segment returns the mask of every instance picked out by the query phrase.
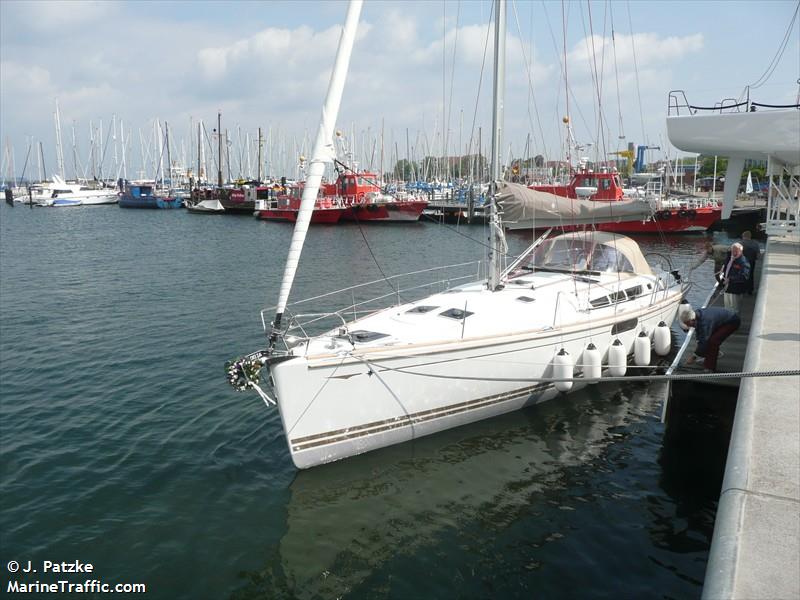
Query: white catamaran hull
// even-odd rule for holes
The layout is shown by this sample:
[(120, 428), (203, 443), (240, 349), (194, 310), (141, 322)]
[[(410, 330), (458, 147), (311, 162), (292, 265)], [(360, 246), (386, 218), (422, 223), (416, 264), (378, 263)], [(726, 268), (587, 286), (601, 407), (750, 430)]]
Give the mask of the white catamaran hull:
[[(674, 291), (658, 303), (639, 309), (627, 308), (624, 320), (610, 308), (591, 316), (591, 325), (582, 324), (564, 329), (522, 333), (499, 339), (473, 339), (437, 346), (408, 347), (406, 351), (366, 350), (352, 353), (350, 343), (341, 339), (327, 356), (300, 356), (279, 362), (270, 368), (291, 459), (298, 468), (306, 468), (362, 453), (512, 411), (557, 397), (560, 393), (552, 382), (535, 382), (530, 379), (554, 378), (553, 358), (560, 349), (565, 348), (576, 365), (576, 375), (581, 372), (582, 355), (590, 339), (603, 354), (603, 364), (607, 363), (607, 350), (616, 338), (622, 342), (626, 355), (632, 353), (636, 336), (643, 330), (651, 337), (660, 322), (671, 323), (676, 314), (681, 292)], [(577, 381), (571, 390), (584, 387)]]

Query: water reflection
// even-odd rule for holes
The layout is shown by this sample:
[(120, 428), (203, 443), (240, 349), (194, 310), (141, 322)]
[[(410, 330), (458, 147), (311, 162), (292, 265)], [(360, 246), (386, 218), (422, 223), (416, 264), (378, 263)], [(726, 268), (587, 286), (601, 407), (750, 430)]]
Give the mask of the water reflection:
[[(290, 487), (291, 499), (286, 508), (286, 531), (261, 571), (244, 574), (249, 583), (232, 596), (236, 598), (270, 597), (333, 598), (356, 592), (358, 596), (397, 596), (397, 577), (411, 594), (428, 590), (437, 595), (471, 595), (479, 592), (467, 586), (471, 576), (463, 574), (463, 561), (473, 562), (498, 575), (504, 562), (516, 564), (526, 575), (557, 582), (560, 565), (568, 564), (575, 570), (574, 542), (597, 526), (593, 504), (615, 503), (626, 495), (613, 479), (641, 459), (643, 479), (658, 468), (652, 463), (653, 447), (661, 443), (658, 427), (653, 425), (660, 408), (658, 392), (641, 386), (621, 390), (606, 386), (596, 386), (556, 401), (297, 474)], [(613, 537), (581, 544), (587, 563), (603, 563), (606, 544), (633, 560), (643, 560), (634, 543), (628, 551), (624, 537), (616, 541)], [(633, 439), (647, 447), (641, 452), (635, 447), (621, 455), (609, 455), (609, 449)], [(504, 537), (516, 539), (521, 535), (529, 549), (508, 555)], [(537, 556), (547, 544), (550, 573), (536, 573), (542, 568)], [(428, 569), (424, 585), (413, 568), (400, 573), (410, 563)], [(657, 510), (651, 514), (653, 530), (657, 536), (664, 514)], [(434, 572), (440, 581), (430, 581)]]

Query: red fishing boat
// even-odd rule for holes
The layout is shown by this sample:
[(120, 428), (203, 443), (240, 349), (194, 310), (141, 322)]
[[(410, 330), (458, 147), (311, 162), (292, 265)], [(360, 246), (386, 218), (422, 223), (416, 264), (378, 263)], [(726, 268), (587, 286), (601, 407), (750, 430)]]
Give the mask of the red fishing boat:
[(335, 182), (321, 185), (321, 193), (326, 197), (335, 198), (348, 209), (342, 215), (342, 220), (357, 221), (417, 221), (429, 202), (425, 198), (404, 192), (390, 194), (384, 193), (379, 184), (379, 175), (371, 172), (347, 172), (340, 174)]
[[(335, 182), (321, 184), (319, 193), (311, 218), (311, 223), (335, 223), (341, 220), (363, 222), (390, 222), (417, 221), (428, 202), (423, 198), (403, 192), (392, 194), (385, 194), (378, 185), (379, 179), (377, 174), (369, 172), (350, 173), (340, 173)], [(255, 216), (260, 219), (296, 222), (303, 191), (303, 182), (285, 187), (258, 187)]]
[(656, 233), (697, 232), (706, 230), (721, 217), (721, 206), (714, 200), (707, 200), (695, 197), (688, 197), (664, 200), (660, 198), (660, 190), (643, 191), (639, 190), (624, 190), (618, 173), (613, 171), (604, 171), (596, 172), (584, 169), (575, 173), (568, 185), (531, 185), (530, 188), (568, 198), (589, 200), (600, 202), (612, 202), (635, 198), (651, 199), (653, 206), (653, 215), (648, 219), (642, 220), (611, 222), (599, 222), (593, 226), (598, 230), (619, 233)]
[[(256, 189), (257, 197), (254, 214), (258, 219), (278, 221), (296, 222), (301, 202), (304, 186), (303, 182), (285, 186), (263, 186)], [(346, 210), (335, 198), (320, 196), (316, 200), (310, 223), (320, 223), (333, 224), (338, 222)]]

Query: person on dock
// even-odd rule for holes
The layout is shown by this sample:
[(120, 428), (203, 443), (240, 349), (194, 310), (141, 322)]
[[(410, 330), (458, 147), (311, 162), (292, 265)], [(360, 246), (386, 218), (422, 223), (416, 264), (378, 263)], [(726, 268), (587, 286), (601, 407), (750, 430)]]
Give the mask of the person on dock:
[(738, 315), (740, 311), (741, 295), (746, 293), (748, 282), (750, 275), (750, 266), (743, 254), (743, 245), (737, 242), (731, 245), (729, 254), (722, 269), (717, 275), (718, 282), (723, 286), (724, 292), (724, 302), (725, 308), (733, 311)]
[(754, 280), (756, 265), (761, 253), (761, 249), (757, 241), (752, 240), (752, 233), (748, 230), (742, 233), (742, 239), (740, 243), (743, 248), (743, 254), (750, 266), (750, 271), (746, 289), (747, 294), (752, 295), (754, 291)]
[(687, 272), (691, 272), (698, 268), (708, 260), (713, 258), (714, 266), (714, 273), (718, 273), (723, 267), (729, 247), (723, 244), (714, 244), (712, 239), (707, 239), (704, 243), (703, 249), (689, 267)]
[(717, 307), (710, 307), (696, 310), (689, 309), (680, 314), (680, 323), (683, 329), (695, 328), (697, 340), (697, 346), (693, 355), (687, 358), (686, 365), (693, 365), (699, 357), (704, 359), (703, 366), (707, 371), (716, 372), (718, 359), (720, 355), (720, 347), (723, 341), (738, 329), (741, 323), (739, 315), (731, 310)]

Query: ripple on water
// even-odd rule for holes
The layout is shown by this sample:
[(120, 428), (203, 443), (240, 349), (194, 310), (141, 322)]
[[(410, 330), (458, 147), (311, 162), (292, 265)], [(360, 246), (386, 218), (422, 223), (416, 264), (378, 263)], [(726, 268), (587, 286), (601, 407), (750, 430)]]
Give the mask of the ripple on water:
[[(235, 393), (225, 383), (224, 362), (263, 345), (259, 309), (275, 301), (291, 228), (244, 218), (199, 218), (181, 211), (127, 211), (108, 206), (59, 211), (10, 209), (2, 205), (0, 223), (2, 278), (0, 310), (0, 423), (2, 466), (0, 525), (5, 553), (37, 559), (93, 561), (107, 581), (145, 581), (155, 597), (420, 597), (562, 597), (566, 581), (589, 596), (647, 596), (656, 588), (673, 597), (697, 596), (714, 519), (714, 493), (696, 492), (681, 479), (681, 453), (662, 445), (656, 395), (636, 385), (614, 392), (598, 387), (549, 404), (305, 472), (293, 470), (278, 415), (254, 395)], [(325, 227), (312, 230), (296, 284), (296, 299), (328, 291), (331, 282), (367, 281), (388, 274), (481, 258), (466, 239), (433, 224), (407, 227)], [(703, 240), (693, 238), (672, 244), (645, 239), (647, 247), (688, 262)], [(526, 236), (509, 236), (512, 252), (529, 243)], [(461, 230), (482, 239), (482, 227)], [(698, 286), (691, 292), (701, 299), (706, 293)]]

